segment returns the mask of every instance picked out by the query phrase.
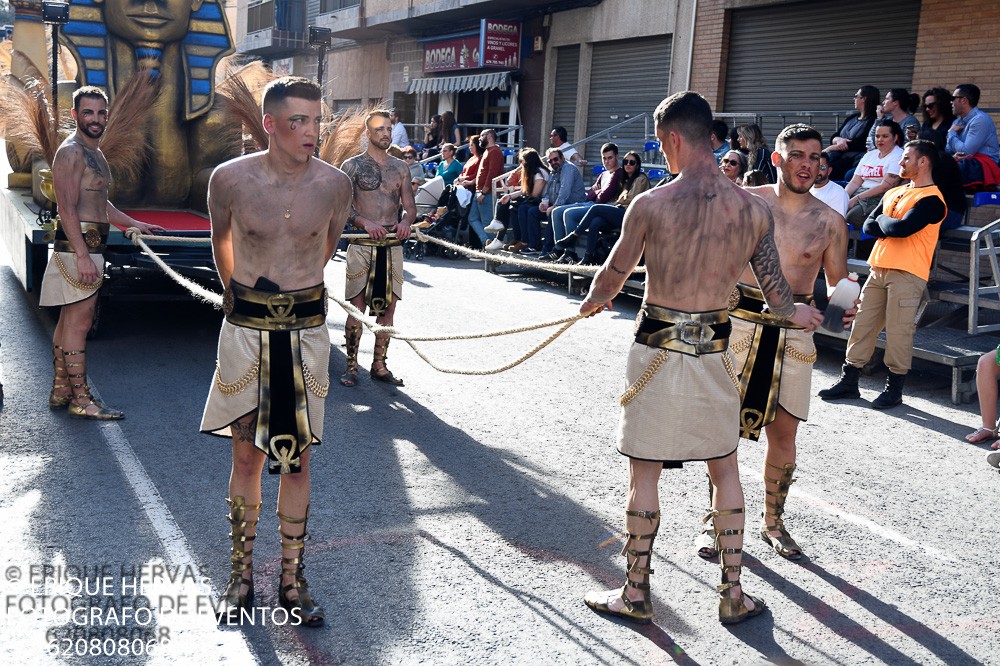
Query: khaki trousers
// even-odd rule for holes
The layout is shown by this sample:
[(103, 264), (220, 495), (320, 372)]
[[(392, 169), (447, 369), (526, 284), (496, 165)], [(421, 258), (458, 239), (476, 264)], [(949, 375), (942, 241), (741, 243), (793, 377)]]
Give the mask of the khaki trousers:
[(891, 372), (900, 375), (905, 375), (911, 367), (916, 314), (926, 286), (926, 281), (910, 273), (901, 270), (873, 268), (861, 292), (861, 304), (852, 328), (847, 347), (846, 362), (850, 365), (860, 368), (871, 359), (879, 333), (884, 328), (886, 332), (885, 362)]

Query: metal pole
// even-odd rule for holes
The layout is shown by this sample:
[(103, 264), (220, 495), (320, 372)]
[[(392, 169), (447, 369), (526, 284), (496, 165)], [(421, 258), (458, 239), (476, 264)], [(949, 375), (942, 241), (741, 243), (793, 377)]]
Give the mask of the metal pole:
[[(326, 44), (320, 44), (318, 51), (318, 60), (317, 83), (321, 92), (321, 103), (326, 100), (323, 91), (323, 87), (326, 53)], [(315, 150), (315, 154), (318, 158), (320, 148), (318, 142)]]
[(54, 124), (54, 132), (58, 143), (59, 129), (58, 98), (58, 43), (59, 25), (55, 23), (52, 24), (52, 72), (51, 76), (52, 98), (52, 112)]

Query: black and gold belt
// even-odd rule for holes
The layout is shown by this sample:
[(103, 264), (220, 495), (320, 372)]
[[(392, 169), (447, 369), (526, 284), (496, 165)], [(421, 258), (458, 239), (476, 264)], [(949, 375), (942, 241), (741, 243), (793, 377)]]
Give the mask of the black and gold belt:
[(636, 320), (635, 341), (646, 346), (675, 351), (695, 356), (726, 351), (731, 330), (728, 311), (724, 310), (690, 313), (645, 303)]
[(361, 246), (376, 247), (389, 247), (400, 246), (405, 242), (396, 238), (375, 239), (368, 237), (366, 238), (358, 238), (350, 239), (350, 243)]
[[(110, 230), (110, 222), (98, 222), (80, 221), (80, 228), (84, 241), (90, 253), (103, 253), (106, 249), (106, 245)], [(75, 251), (69, 241), (61, 224), (57, 223), (53, 246), (55, 252), (74, 253)]]
[(328, 303), (325, 286), (321, 284), (301, 290), (269, 292), (248, 287), (230, 279), (230, 283), (223, 295), (223, 308), (227, 321), (234, 325), (258, 330), (275, 331), (296, 330), (325, 325)]
[[(762, 324), (794, 329), (803, 329), (785, 318), (774, 315), (764, 311), (766, 304), (763, 293), (759, 288), (740, 283), (734, 288), (729, 300), (728, 311), (732, 317), (758, 324)], [(796, 303), (810, 304), (813, 300), (813, 294), (797, 294), (792, 297)]]

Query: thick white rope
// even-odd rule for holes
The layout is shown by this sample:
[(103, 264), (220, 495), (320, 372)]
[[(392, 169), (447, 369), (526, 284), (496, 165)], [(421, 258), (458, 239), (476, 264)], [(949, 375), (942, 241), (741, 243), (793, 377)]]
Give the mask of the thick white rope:
[(222, 296), (204, 288), (193, 281), (179, 274), (169, 266), (149, 248), (143, 239), (151, 237), (142, 235), (134, 227), (125, 230), (125, 235), (131, 239), (133, 243), (142, 249), (170, 278), (189, 291), (198, 299), (213, 306), (217, 309), (221, 308), (222, 302)]

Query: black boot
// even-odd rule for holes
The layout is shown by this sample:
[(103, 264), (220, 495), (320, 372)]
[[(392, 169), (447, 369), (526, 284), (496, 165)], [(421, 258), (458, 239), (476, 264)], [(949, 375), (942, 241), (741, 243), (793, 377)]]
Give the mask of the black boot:
[(902, 404), (902, 392), (905, 379), (905, 375), (901, 375), (895, 374), (890, 371), (887, 376), (886, 385), (883, 391), (872, 403), (872, 407), (878, 409), (887, 409)]
[(858, 384), (860, 373), (860, 369), (846, 363), (842, 366), (842, 373), (840, 378), (837, 383), (825, 390), (821, 390), (818, 394), (820, 398), (825, 400), (852, 399), (860, 398), (860, 393), (858, 388)]

